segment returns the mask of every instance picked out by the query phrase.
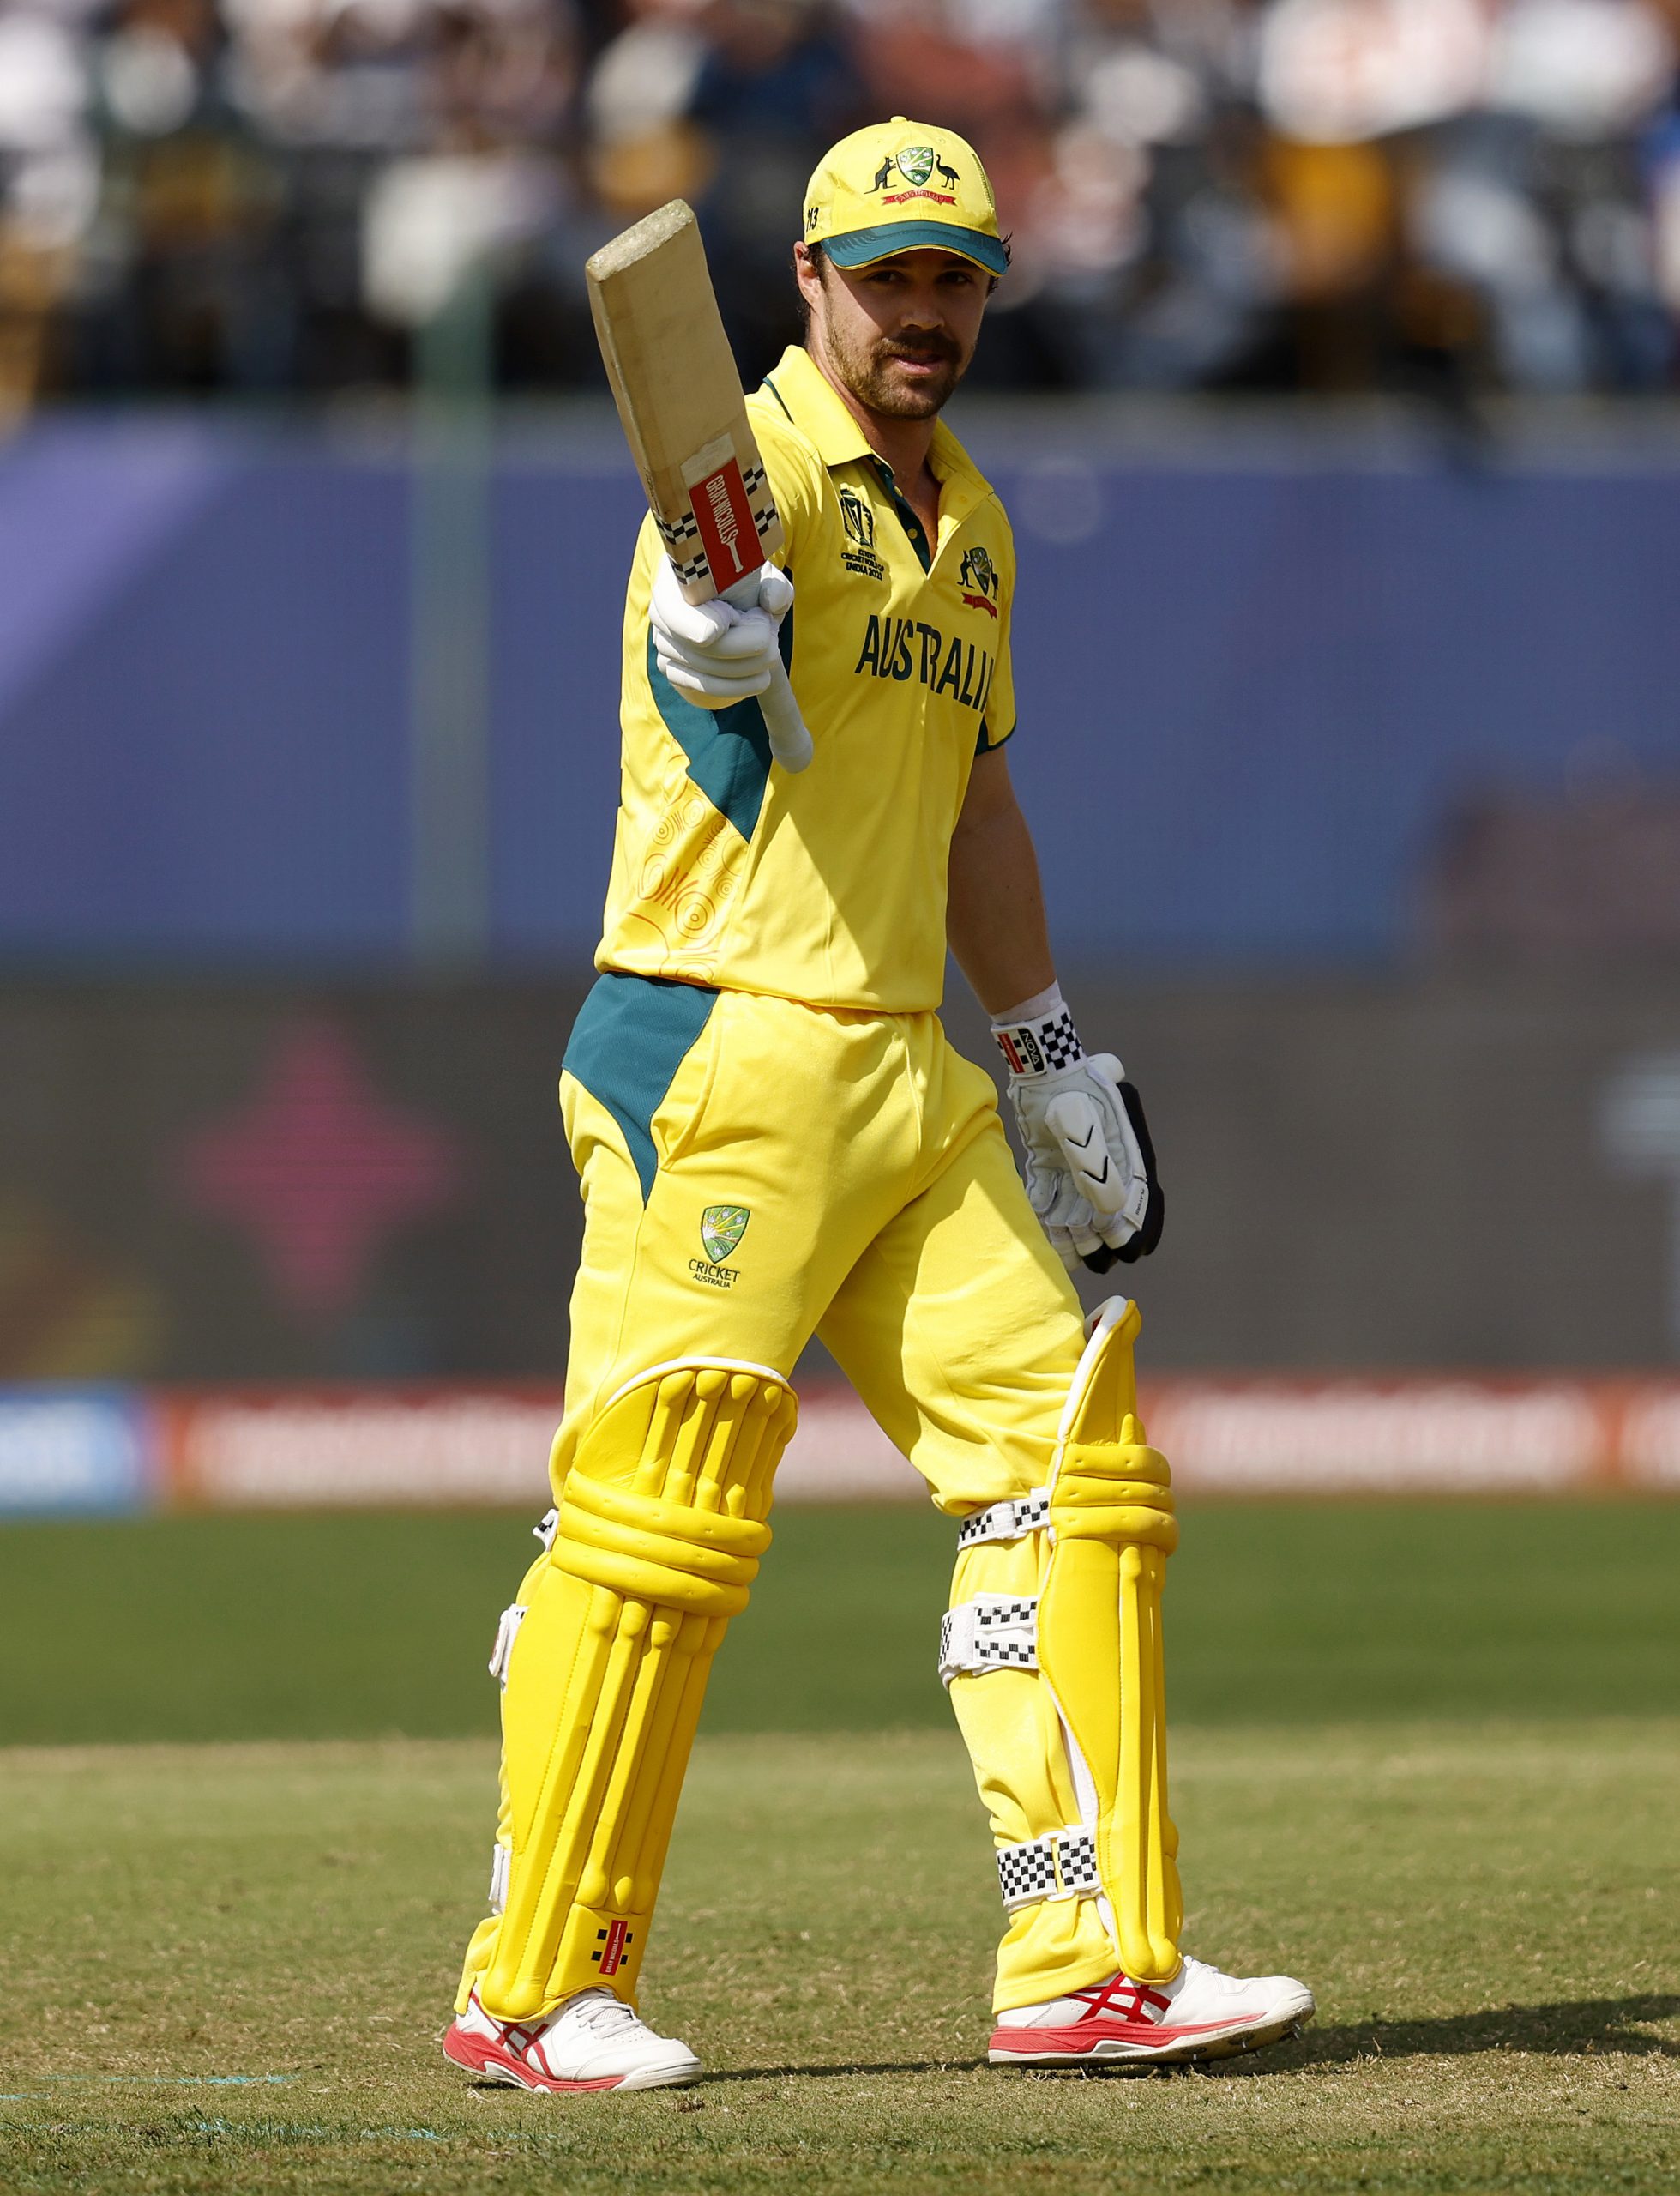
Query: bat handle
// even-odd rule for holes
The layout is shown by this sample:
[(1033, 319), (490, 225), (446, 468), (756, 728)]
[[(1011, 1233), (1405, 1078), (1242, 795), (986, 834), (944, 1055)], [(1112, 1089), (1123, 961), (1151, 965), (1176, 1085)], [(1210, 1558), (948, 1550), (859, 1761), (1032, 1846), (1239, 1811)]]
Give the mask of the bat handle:
[(811, 734), (804, 723), (782, 661), (778, 655), (774, 666), (769, 686), (759, 698), (773, 756), (790, 773), (802, 772), (810, 763), (814, 754)]
[[(758, 698), (774, 758), (792, 774), (804, 771), (813, 758), (813, 745), (779, 653), (774, 662), (769, 685)], [(760, 570), (724, 592), (723, 599), (738, 609), (757, 607)]]

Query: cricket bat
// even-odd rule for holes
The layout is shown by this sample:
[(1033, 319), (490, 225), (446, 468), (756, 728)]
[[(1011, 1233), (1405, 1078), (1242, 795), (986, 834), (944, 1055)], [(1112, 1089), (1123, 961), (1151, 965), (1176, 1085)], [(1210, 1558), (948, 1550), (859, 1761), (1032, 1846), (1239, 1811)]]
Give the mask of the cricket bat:
[[(765, 562), (784, 540), (782, 525), (746, 414), (739, 375), (720, 319), (695, 215), (686, 202), (675, 199), (613, 238), (587, 261), (586, 274), (597, 335), (626, 438), (685, 599), (696, 603), (718, 596), (738, 609), (754, 607)], [(773, 755), (789, 771), (803, 771), (812, 757), (812, 742), (778, 656), (769, 688), (758, 697)]]

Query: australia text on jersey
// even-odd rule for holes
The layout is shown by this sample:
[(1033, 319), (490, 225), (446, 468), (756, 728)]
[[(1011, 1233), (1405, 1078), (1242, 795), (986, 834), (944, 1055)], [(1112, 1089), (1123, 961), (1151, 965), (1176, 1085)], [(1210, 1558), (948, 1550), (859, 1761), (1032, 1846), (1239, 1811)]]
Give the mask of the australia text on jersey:
[(923, 621), (871, 612), (853, 673), (871, 670), (874, 676), (903, 681), (916, 676), (936, 695), (950, 692), (960, 705), (983, 711), (995, 666), (991, 652), (954, 636), (948, 641), (939, 628)]

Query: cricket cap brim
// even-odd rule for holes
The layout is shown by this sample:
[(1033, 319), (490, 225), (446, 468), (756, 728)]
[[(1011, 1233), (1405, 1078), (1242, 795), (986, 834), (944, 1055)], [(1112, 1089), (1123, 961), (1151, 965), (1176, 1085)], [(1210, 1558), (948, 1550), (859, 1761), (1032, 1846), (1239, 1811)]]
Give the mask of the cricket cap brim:
[(900, 220), (822, 239), (823, 249), (836, 265), (846, 269), (858, 269), (900, 252), (921, 249), (939, 249), (967, 258), (994, 276), (1003, 276), (1009, 265), (1008, 253), (1000, 238), (947, 222), (924, 220), (912, 221)]

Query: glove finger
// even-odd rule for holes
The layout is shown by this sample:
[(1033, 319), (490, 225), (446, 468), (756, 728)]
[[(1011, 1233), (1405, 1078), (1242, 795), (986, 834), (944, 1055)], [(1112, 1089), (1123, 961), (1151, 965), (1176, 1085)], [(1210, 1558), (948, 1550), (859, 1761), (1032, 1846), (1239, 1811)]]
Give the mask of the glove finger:
[(702, 697), (715, 703), (728, 703), (748, 699), (763, 692), (769, 684), (770, 673), (767, 667), (744, 675), (718, 673), (708, 668), (703, 671), (680, 659), (655, 657), (671, 685), (686, 696)]
[(654, 660), (669, 677), (681, 672), (691, 680), (714, 681), (726, 685), (744, 683), (762, 676), (770, 667), (765, 661), (754, 658), (741, 659), (717, 658), (709, 652), (696, 651), (656, 634), (654, 637)]
[(1129, 1185), (1111, 1155), (1095, 1104), (1089, 1096), (1072, 1089), (1051, 1101), (1045, 1118), (1079, 1192), (1096, 1212), (1110, 1216), (1123, 1209)]
[(1123, 1213), (1110, 1216), (1098, 1217), (1097, 1232), (1102, 1242), (1111, 1248), (1119, 1249), (1136, 1231), (1136, 1223), (1128, 1214)]
[(655, 630), (666, 632), (691, 645), (704, 646), (714, 643), (738, 622), (740, 615), (732, 606), (715, 597), (691, 605), (683, 595), (668, 558), (663, 560), (653, 585), (650, 614)]
[(737, 659), (758, 658), (767, 661), (777, 649), (776, 624), (761, 611), (754, 610), (740, 614), (732, 625), (706, 647), (707, 656), (723, 661)]
[(778, 567), (767, 564), (761, 570), (759, 586), (759, 607), (774, 620), (779, 621), (792, 606), (794, 599), (794, 586), (790, 577)]
[(673, 665), (683, 667), (692, 678), (716, 678), (727, 682), (753, 679), (770, 671), (774, 652), (756, 649), (745, 653), (732, 653), (721, 649), (699, 649), (654, 630), (653, 642), (655, 658), (663, 669)]

